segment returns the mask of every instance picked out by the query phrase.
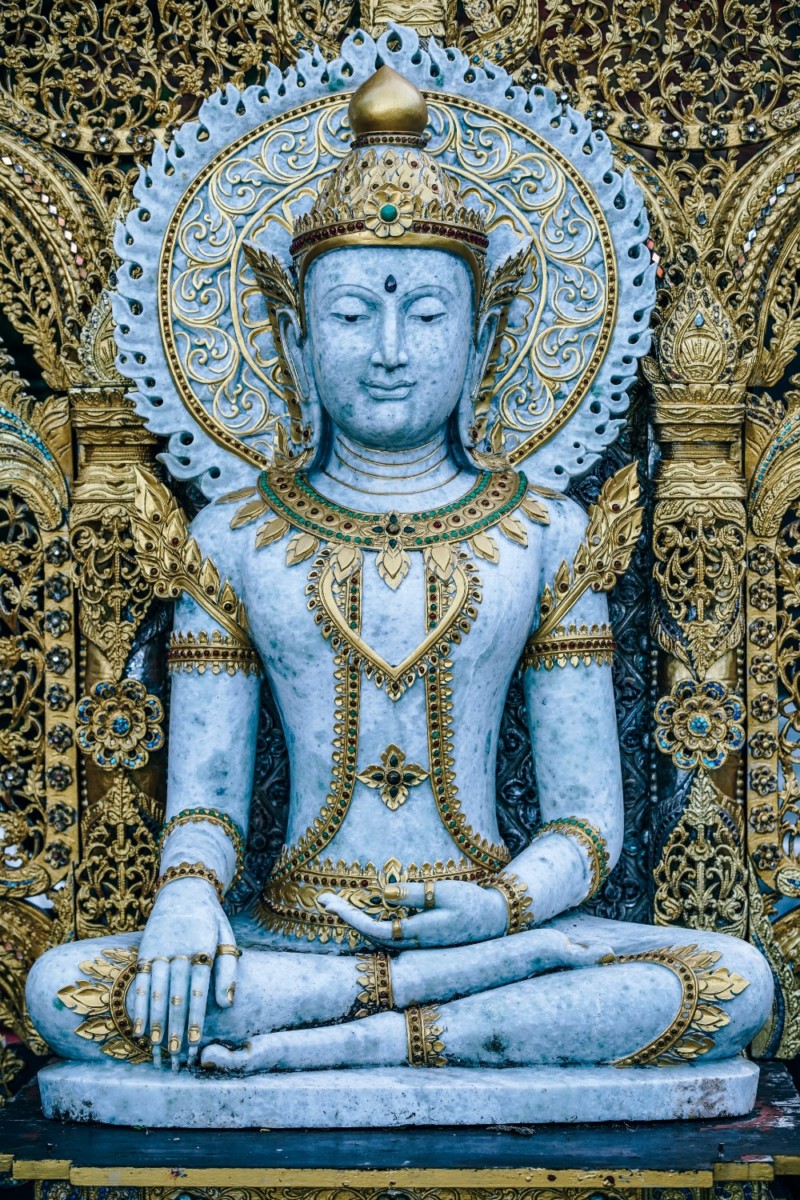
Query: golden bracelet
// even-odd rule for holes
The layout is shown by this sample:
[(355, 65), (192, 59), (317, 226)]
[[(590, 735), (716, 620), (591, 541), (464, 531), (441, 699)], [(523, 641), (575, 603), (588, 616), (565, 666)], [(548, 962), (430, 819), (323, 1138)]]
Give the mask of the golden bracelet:
[(213, 870), (198, 862), (196, 863), (181, 862), (166, 869), (156, 882), (153, 894), (154, 898), (158, 895), (162, 888), (179, 879), (190, 878), (200, 878), (211, 884), (217, 893), (218, 900), (222, 905), (224, 898), (224, 888), (221, 881)]
[(593, 896), (605, 882), (610, 872), (608, 851), (605, 839), (596, 826), (581, 818), (571, 816), (553, 820), (545, 824), (536, 832), (534, 840), (550, 832), (562, 834), (577, 839), (587, 852), (591, 868), (591, 880), (589, 896)]
[(183, 809), (167, 821), (162, 830), (158, 844), (158, 851), (160, 855), (166, 840), (175, 829), (186, 824), (204, 822), (221, 827), (233, 845), (236, 853), (236, 867), (230, 887), (234, 886), (241, 877), (244, 869), (245, 855), (245, 838), (237, 822), (225, 812), (212, 808), (198, 806), (198, 807)]
[(535, 918), (531, 906), (531, 899), (527, 894), (527, 885), (519, 880), (517, 876), (504, 872), (500, 872), (480, 885), (485, 888), (493, 888), (499, 891), (504, 896), (508, 911), (508, 923), (506, 935), (514, 934), (530, 927), (533, 923)]

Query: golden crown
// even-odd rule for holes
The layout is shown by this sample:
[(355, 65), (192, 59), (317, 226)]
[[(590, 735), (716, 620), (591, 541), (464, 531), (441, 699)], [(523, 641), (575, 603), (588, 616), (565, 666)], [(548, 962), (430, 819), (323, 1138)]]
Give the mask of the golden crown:
[(353, 94), (348, 111), (354, 138), (351, 151), (323, 181), (310, 212), (298, 218), (294, 226), (291, 253), (296, 265), (299, 289), (310, 262), (322, 252), (341, 246), (402, 244), (444, 249), (460, 254), (471, 268), (479, 298), (483, 286), (485, 253), (488, 247), (484, 212), (463, 205), (458, 181), (424, 150), (428, 112), (424, 97), (414, 85), (387, 66), (382, 67)]

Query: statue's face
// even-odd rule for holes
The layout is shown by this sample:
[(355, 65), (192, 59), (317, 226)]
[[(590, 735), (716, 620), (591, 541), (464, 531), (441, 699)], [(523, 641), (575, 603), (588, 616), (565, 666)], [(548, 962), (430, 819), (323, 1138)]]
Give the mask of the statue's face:
[(302, 350), (305, 374), (335, 426), (361, 443), (378, 448), (403, 449), (422, 444), (443, 427), (464, 392), (473, 385), (475, 359), (473, 283), (469, 268), (455, 253), (425, 248), (347, 247), (325, 253), (312, 263), (306, 279), (307, 336)]

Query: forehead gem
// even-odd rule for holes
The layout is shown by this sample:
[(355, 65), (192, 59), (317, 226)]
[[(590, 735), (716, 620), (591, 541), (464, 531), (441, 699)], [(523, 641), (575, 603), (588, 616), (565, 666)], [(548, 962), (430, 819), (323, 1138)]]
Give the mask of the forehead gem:
[(387, 223), (390, 223), (396, 220), (398, 216), (398, 209), (394, 204), (387, 203), (380, 208), (379, 213), (381, 220)]
[(393, 275), (390, 274), (386, 279), (384, 286), (387, 293), (394, 293), (397, 288), (397, 282)]

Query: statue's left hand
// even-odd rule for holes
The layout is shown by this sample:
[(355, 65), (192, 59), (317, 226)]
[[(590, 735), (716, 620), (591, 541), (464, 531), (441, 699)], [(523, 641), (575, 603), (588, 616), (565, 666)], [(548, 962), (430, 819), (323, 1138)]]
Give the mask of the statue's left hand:
[(384, 903), (390, 907), (424, 910), (402, 919), (377, 920), (364, 913), (339, 894), (329, 893), (320, 896), (319, 902), (371, 941), (401, 949), (458, 945), (484, 941), (500, 937), (507, 931), (508, 911), (504, 896), (497, 889), (463, 881), (442, 881), (435, 883), (432, 908), (425, 909), (425, 885), (421, 883), (390, 885), (384, 890)]

